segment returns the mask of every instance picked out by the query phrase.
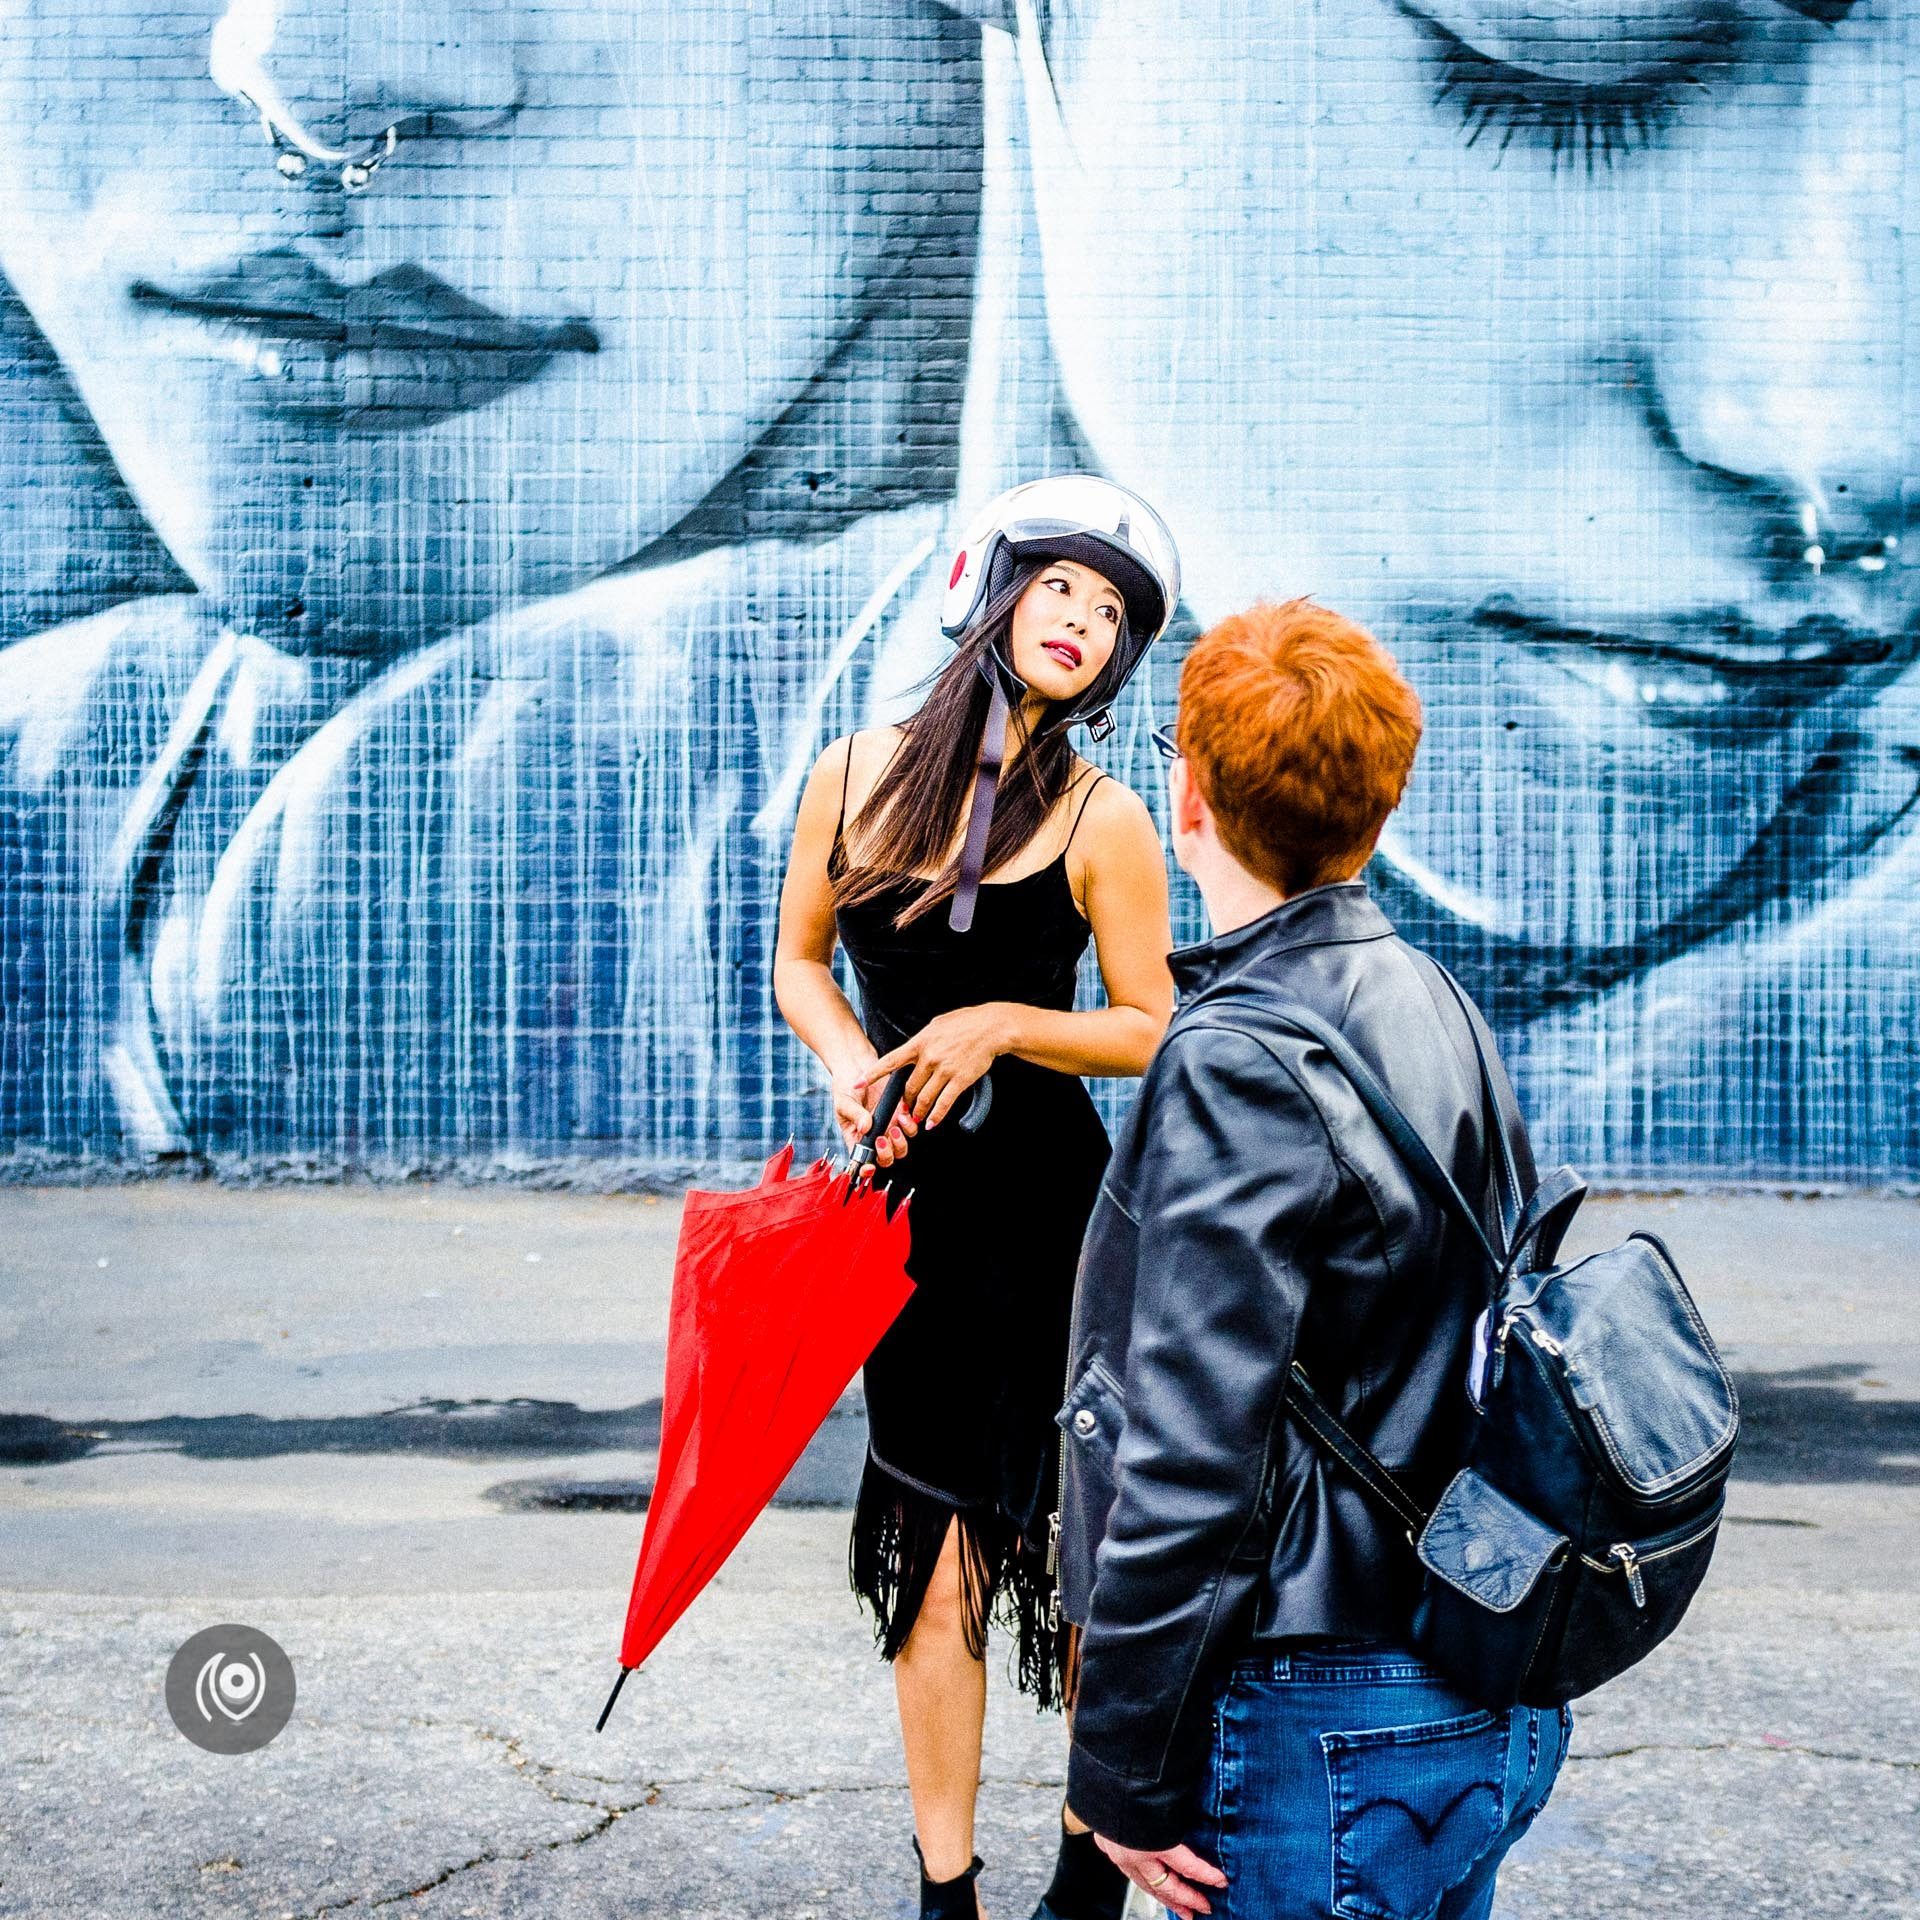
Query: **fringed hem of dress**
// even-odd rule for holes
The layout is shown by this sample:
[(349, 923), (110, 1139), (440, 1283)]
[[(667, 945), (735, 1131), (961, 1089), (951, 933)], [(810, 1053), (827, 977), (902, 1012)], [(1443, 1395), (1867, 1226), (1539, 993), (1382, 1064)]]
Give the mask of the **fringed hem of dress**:
[(1041, 1712), (1060, 1708), (1068, 1698), (1072, 1628), (1054, 1613), (1055, 1582), (1046, 1574), (1043, 1554), (1031, 1550), (1013, 1519), (997, 1507), (963, 1507), (896, 1479), (868, 1455), (858, 1496), (849, 1549), (850, 1586), (875, 1616), (875, 1643), (885, 1661), (893, 1662), (906, 1643), (930, 1585), (950, 1526), (958, 1521), (964, 1635), (970, 1654), (984, 1660), (989, 1624), (999, 1626), (1015, 1639), (1013, 1675), (1018, 1690), (1032, 1697)]

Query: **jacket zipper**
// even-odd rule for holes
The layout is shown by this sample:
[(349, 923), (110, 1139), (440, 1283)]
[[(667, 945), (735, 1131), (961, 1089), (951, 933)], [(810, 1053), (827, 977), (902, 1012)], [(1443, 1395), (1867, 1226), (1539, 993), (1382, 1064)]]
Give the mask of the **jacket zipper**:
[[(1061, 1620), (1061, 1601), (1059, 1587), (1060, 1547), (1066, 1486), (1065, 1433), (1061, 1431), (1057, 1444), (1057, 1470), (1056, 1505), (1049, 1522), (1049, 1535), (1046, 1565), (1052, 1588), (1049, 1604), (1048, 1622), (1050, 1631), (1058, 1631)], [(1068, 1384), (1063, 1390), (1062, 1401), (1063, 1406), (1071, 1391), (1071, 1365), (1070, 1361)]]
[[(1050, 1519), (1046, 1567), (1052, 1590), (1049, 1603), (1048, 1623), (1050, 1631), (1058, 1631), (1061, 1620), (1059, 1576), (1066, 1484), (1066, 1432), (1057, 1429), (1057, 1463), (1055, 1507)], [(1074, 1336), (1078, 1329), (1070, 1324), (1067, 1366), (1061, 1394), (1061, 1406), (1065, 1406), (1071, 1397), (1073, 1380)]]

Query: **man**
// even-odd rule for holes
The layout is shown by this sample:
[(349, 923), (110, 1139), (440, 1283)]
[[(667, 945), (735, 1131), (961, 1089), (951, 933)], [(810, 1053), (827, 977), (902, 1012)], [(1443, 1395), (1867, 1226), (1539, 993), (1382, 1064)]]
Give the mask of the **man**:
[(1399, 1525), (1287, 1416), (1282, 1390), (1295, 1360), (1355, 1432), (1427, 1499), (1437, 1495), (1465, 1452), (1466, 1381), (1483, 1276), (1447, 1221), (1409, 1176), (1326, 1051), (1261, 1019), (1297, 1005), (1336, 1025), (1375, 1069), (1465, 1192), (1485, 1193), (1490, 1168), (1468, 1020), (1435, 964), (1398, 938), (1359, 876), (1405, 786), (1422, 726), (1419, 702), (1384, 649), (1351, 621), (1299, 600), (1225, 620), (1199, 641), (1184, 666), (1169, 795), (1175, 855), (1203, 895), (1214, 937), (1172, 956), (1183, 1000), (1119, 1139), (1082, 1254), (1068, 1381), (1060, 1575), (1065, 1612), (1084, 1630), (1067, 1798), (1121, 1870), (1177, 1913), (1282, 1920), (1333, 1913), (1485, 1920), (1498, 1864), (1543, 1803), (1565, 1753), (1570, 1715), (1523, 1708), (1487, 1713), (1407, 1650), (1418, 1566)]

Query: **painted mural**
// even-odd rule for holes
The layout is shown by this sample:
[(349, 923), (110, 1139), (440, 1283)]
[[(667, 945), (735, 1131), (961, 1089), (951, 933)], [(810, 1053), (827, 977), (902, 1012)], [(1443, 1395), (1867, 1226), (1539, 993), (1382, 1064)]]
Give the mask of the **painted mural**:
[(1016, 476), (1090, 464), (1154, 498), (1182, 542), (1189, 601), (1095, 755), (1161, 805), (1146, 729), (1169, 716), (1184, 634), (1255, 596), (1309, 592), (1374, 626), (1421, 687), (1430, 725), (1415, 783), (1371, 877), (1390, 914), (1455, 967), (1497, 1018), (1545, 1149), (1620, 1177), (1890, 1181), (1920, 1169), (1915, 485), (1920, 355), (1912, 26), (1887, 0), (976, 0), (699, 0), (673, 8), (216, 0), (12, 0), (0, 18), (0, 106), (16, 160), (0, 177), (0, 1014), (0, 1130), (17, 1166), (58, 1158), (255, 1170), (586, 1167), (671, 1176), (828, 1135), (825, 1095), (770, 1000), (774, 899), (800, 781), (825, 739), (891, 714), (940, 653), (931, 595), (956, 514)]

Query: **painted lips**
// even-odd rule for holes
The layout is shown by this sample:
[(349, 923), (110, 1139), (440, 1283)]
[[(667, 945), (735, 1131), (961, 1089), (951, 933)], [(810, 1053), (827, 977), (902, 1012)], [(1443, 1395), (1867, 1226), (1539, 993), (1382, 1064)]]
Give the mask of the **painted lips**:
[(1051, 640), (1043, 644), (1043, 650), (1050, 652), (1074, 669), (1078, 669), (1082, 662), (1082, 655), (1079, 649), (1070, 642), (1059, 640)]
[(417, 263), (402, 264), (355, 285), (342, 284), (291, 249), (273, 249), (248, 258), (194, 286), (170, 289), (142, 279), (128, 289), (134, 306), (199, 324), (253, 377), (247, 391), (269, 410), (326, 417), (359, 432), (399, 431), (474, 409), (537, 377), (560, 354), (598, 352), (598, 335), (583, 318), (544, 325), (512, 319), (454, 289)]
[(1733, 714), (1774, 726), (1841, 689), (1883, 683), (1920, 656), (1920, 621), (1871, 630), (1826, 612), (1810, 612), (1779, 628), (1760, 628), (1733, 612), (1650, 619), (1627, 631), (1570, 625), (1529, 615), (1502, 598), (1483, 604), (1472, 617), (1478, 629), (1523, 642), (1544, 657), (1588, 663), (1588, 675), (1641, 706), (1654, 721), (1724, 725)]

